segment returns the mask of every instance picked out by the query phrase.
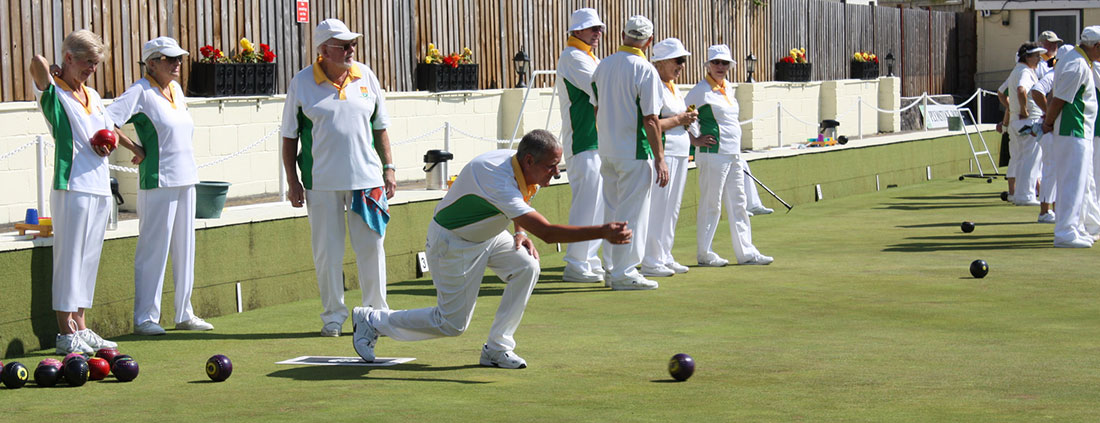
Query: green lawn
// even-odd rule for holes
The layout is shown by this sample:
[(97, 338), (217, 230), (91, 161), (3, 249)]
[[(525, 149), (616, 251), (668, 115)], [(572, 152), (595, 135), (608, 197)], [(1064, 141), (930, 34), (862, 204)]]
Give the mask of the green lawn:
[[(938, 181), (795, 207), (792, 213), (753, 217), (755, 243), (777, 262), (765, 267), (693, 268), (688, 274), (660, 279), (661, 289), (648, 292), (612, 292), (601, 285), (561, 283), (561, 254), (544, 250), (544, 272), (517, 336), (518, 350), (531, 366), (523, 371), (482, 368), (476, 363), (503, 285), (488, 276), (469, 332), (461, 337), (411, 343), (380, 339), (378, 356), (418, 358), (412, 363), (389, 368), (286, 366), (274, 362), (302, 355), (354, 356), (350, 336), (321, 339), (318, 299), (210, 319), (218, 330), (206, 333), (173, 333), (157, 338), (121, 337), (120, 350), (137, 358), (143, 373), (132, 383), (90, 382), (83, 387), (0, 389), (5, 422), (108, 418), (121, 421), (523, 421), (817, 421), (916, 422), (1095, 421), (1100, 413), (1100, 304), (1097, 251), (1053, 249), (1050, 225), (1035, 223), (1037, 209), (1009, 206), (997, 197), (1004, 183)], [(430, 280), (391, 282), (388, 301), (393, 307), (414, 308), (435, 303)], [(666, 371), (667, 359), (679, 351), (693, 355), (697, 363), (696, 375), (684, 383), (672, 382)], [(202, 370), (207, 357), (221, 352), (234, 360), (234, 375), (224, 383), (210, 383)], [(681, 263), (694, 265), (694, 226), (680, 226), (676, 254)], [(972, 279), (968, 263), (980, 257), (992, 267), (986, 279)], [(720, 255), (733, 259), (724, 221), (716, 243)], [(963, 219), (977, 222), (977, 231), (965, 235), (958, 227)], [(45, 352), (17, 360), (33, 368)], [(693, 221), (694, 210), (684, 210), (684, 220)]]

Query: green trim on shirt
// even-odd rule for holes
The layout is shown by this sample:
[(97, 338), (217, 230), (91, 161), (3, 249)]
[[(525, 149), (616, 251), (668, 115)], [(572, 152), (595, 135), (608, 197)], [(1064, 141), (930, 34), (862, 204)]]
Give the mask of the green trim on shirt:
[(50, 127), (55, 143), (56, 151), (54, 155), (54, 174), (53, 189), (62, 190), (68, 190), (73, 164), (74, 144), (71, 124), (64, 107), (59, 98), (56, 85), (52, 84), (42, 92), (40, 103), (41, 109)]
[(700, 127), (700, 135), (713, 135), (716, 141), (714, 145), (707, 147), (698, 147), (696, 151), (702, 153), (718, 153), (721, 144), (720, 127), (714, 115), (713, 108), (710, 104), (705, 104), (698, 109), (699, 114), (698, 119)]
[(476, 223), (503, 213), (489, 202), (485, 199), (474, 194), (468, 194), (461, 197), (435, 214), (434, 221), (441, 226), (449, 230), (452, 230)]
[(126, 123), (132, 123), (134, 126), (145, 153), (145, 158), (139, 165), (139, 187), (142, 189), (152, 189), (159, 188), (159, 137), (156, 128), (147, 115), (143, 113), (137, 113)]
[(636, 98), (637, 121), (636, 138), (636, 159), (641, 160), (647, 160), (653, 158), (653, 153), (649, 144), (644, 124), (644, 117), (641, 110), (640, 103), (640, 98)]
[(312, 189), (312, 176), (313, 158), (312, 154), (313, 136), (312, 132), (313, 124), (311, 120), (305, 115), (300, 107), (297, 116), (298, 124), (299, 138), (302, 144), (301, 151), (297, 157), (297, 161), (301, 174), (301, 178), (304, 189)]
[(569, 111), (570, 120), (572, 131), (571, 154), (575, 155), (587, 151), (598, 149), (598, 141), (595, 117), (595, 110), (590, 102), (590, 98), (587, 93), (573, 85), (567, 80), (563, 79), (570, 102)]
[(1085, 120), (1084, 110), (1085, 106), (1083, 96), (1085, 92), (1085, 86), (1081, 86), (1077, 92), (1073, 102), (1067, 102), (1061, 113), (1061, 119), (1058, 131), (1060, 136), (1070, 136), (1080, 138), (1084, 138)]

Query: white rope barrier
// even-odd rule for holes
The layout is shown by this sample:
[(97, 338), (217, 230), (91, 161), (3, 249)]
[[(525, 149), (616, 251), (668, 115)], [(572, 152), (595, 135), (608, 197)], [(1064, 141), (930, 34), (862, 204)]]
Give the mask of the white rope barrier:
[(442, 125), (428, 132), (412, 138), (403, 141), (389, 144), (392, 147), (412, 143), (431, 136), (445, 129), (446, 125)]
[(469, 133), (458, 128), (451, 124), (451, 129), (459, 134), (472, 139), (480, 141), (496, 143), (509, 143), (514, 140), (498, 139), (492, 139), (479, 136)]
[(31, 141), (5, 154), (0, 157), (0, 162), (36, 144), (37, 140)]
[(785, 112), (791, 117), (795, 120), (806, 125), (817, 127), (818, 125), (817, 123), (813, 123), (805, 121), (801, 119), (790, 111), (780, 106), (780, 109)]
[(232, 154), (198, 166), (199, 169), (215, 165), (238, 156), (250, 150), (256, 146), (264, 142), (273, 135), (278, 132), (280, 128), (277, 127), (257, 141), (242, 149)]

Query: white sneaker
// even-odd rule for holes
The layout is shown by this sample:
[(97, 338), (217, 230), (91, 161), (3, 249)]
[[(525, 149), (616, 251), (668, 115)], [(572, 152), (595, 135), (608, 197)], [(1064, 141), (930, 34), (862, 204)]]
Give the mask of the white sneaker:
[(709, 257), (703, 258), (698, 258), (698, 265), (705, 267), (722, 267), (728, 265), (729, 261), (716, 255), (717, 254), (713, 254)]
[(374, 349), (376, 345), (378, 337), (377, 330), (369, 323), (369, 315), (372, 311), (372, 307), (355, 307), (352, 314), (353, 330), (353, 347), (359, 356), (366, 362), (374, 362), (375, 358)]
[(55, 353), (59, 355), (67, 355), (71, 353), (95, 354), (95, 350), (86, 343), (83, 340), (80, 336), (74, 333), (72, 334), (64, 335), (58, 334), (55, 342), (56, 346)]
[(134, 329), (134, 334), (138, 335), (147, 336), (153, 336), (164, 335), (166, 332), (162, 327), (155, 322), (151, 321), (147, 321), (139, 325), (136, 325)]
[(1014, 203), (1017, 206), (1036, 206), (1040, 205), (1040, 202), (1036, 199), (1031, 199), (1027, 200), (1021, 200)]
[(526, 361), (517, 355), (512, 351), (492, 351), (488, 350), (487, 345), (484, 345), (481, 354), (479, 362), (481, 366), (496, 367), (510, 369), (522, 369), (527, 367)]
[(1071, 241), (1065, 242), (1055, 242), (1053, 247), (1060, 248), (1090, 248), (1093, 244), (1083, 239), (1078, 238)]
[(579, 272), (568, 267), (567, 266), (563, 272), (562, 280), (566, 282), (591, 283), (596, 283), (601, 282), (605, 279), (602, 276), (592, 272)]
[(324, 325), (321, 331), (321, 336), (326, 337), (339, 337), (341, 334), (342, 324), (331, 322)]
[(689, 267), (683, 265), (677, 262), (673, 261), (665, 264), (665, 266), (673, 271), (678, 274), (686, 273), (690, 270)]
[(198, 317), (195, 317), (190, 320), (185, 322), (177, 323), (175, 327), (176, 330), (205, 331), (213, 330), (214, 326), (211, 324)]
[(89, 328), (75, 332), (86, 344), (94, 350), (97, 350), (105, 348), (117, 348), (118, 344), (114, 342), (105, 340)]
[(765, 215), (770, 214), (774, 212), (774, 210), (766, 207), (761, 206), (757, 207), (747, 210), (752, 215)]
[(672, 276), (676, 274), (676, 272), (669, 268), (663, 265), (659, 265), (658, 267), (650, 267), (642, 266), (640, 273), (645, 276), (650, 277), (667, 277)]
[(1038, 223), (1048, 223), (1052, 224), (1056, 221), (1054, 211), (1049, 211), (1038, 216)]
[(768, 265), (774, 261), (773, 257), (762, 255), (758, 255), (752, 259), (745, 262), (737, 263), (740, 265)]
[(614, 290), (650, 290), (657, 289), (659, 286), (657, 282), (640, 277), (634, 278), (628, 278), (621, 280), (611, 280), (610, 287)]

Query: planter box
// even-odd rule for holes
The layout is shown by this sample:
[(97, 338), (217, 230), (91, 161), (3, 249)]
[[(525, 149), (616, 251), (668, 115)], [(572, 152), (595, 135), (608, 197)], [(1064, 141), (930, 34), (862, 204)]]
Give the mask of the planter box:
[(273, 95), (275, 90), (276, 68), (274, 63), (241, 64), (237, 63), (205, 63), (193, 62), (188, 83), (188, 89), (189, 95), (210, 97), (230, 96)]
[(855, 79), (861, 79), (863, 80), (878, 79), (880, 72), (878, 63), (870, 62), (859, 62), (854, 60), (850, 62), (850, 78)]
[(775, 81), (798, 82), (807, 82), (811, 80), (812, 63), (797, 63), (775, 62)]
[(416, 84), (417, 90), (430, 91), (434, 92), (456, 90), (478, 90), (478, 64), (466, 64), (460, 65), (456, 68), (439, 64), (429, 64), (419, 63), (416, 72)]

